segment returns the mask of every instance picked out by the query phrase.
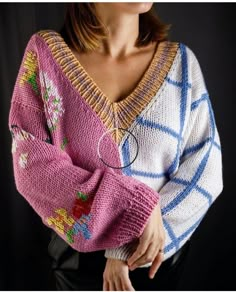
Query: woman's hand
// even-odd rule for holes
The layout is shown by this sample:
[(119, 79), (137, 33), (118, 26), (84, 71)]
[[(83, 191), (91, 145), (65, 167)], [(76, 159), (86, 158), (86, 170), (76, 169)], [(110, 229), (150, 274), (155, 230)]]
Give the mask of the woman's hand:
[(153, 211), (145, 228), (143, 233), (139, 239), (139, 244), (136, 250), (128, 260), (127, 262), (129, 267), (131, 271), (138, 267), (138, 266), (146, 264), (152, 262), (149, 272), (149, 277), (152, 278), (154, 277), (163, 260), (164, 256), (163, 252), (159, 251), (164, 249), (165, 239), (165, 233), (161, 214), (160, 205), (158, 204)]
[(116, 259), (108, 258), (107, 260), (105, 269), (103, 275), (103, 291), (131, 291), (135, 291), (129, 278), (129, 269), (127, 263), (124, 261)]

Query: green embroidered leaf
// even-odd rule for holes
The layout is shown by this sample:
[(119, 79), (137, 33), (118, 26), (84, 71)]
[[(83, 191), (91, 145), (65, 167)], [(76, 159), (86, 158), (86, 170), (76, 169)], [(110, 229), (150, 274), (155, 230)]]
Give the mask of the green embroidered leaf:
[(68, 140), (65, 136), (63, 139), (63, 142), (61, 144), (61, 149), (64, 150), (66, 144), (67, 145), (68, 144)]
[(28, 80), (28, 81), (31, 85), (33, 89), (36, 93), (37, 94), (39, 94), (38, 86), (36, 80), (36, 72), (34, 72), (30, 77)]
[(49, 127), (50, 132), (54, 131), (55, 129), (56, 131), (56, 125), (51, 126), (53, 127)]
[(55, 98), (53, 101), (53, 103), (57, 104), (61, 101), (60, 100)]
[(49, 86), (50, 87), (46, 87), (46, 88), (43, 98), (44, 96), (44, 98), (47, 102), (49, 99), (48, 91), (49, 91), (51, 87)]
[(46, 100), (47, 102), (49, 98), (48, 93), (46, 90), (43, 96), (43, 98)]
[(87, 195), (83, 193), (78, 191), (77, 194), (78, 197), (84, 201), (86, 201), (88, 199), (88, 195)]
[(70, 243), (74, 243), (74, 239), (73, 238), (74, 234), (74, 230), (73, 229), (69, 229), (66, 234), (68, 242)]

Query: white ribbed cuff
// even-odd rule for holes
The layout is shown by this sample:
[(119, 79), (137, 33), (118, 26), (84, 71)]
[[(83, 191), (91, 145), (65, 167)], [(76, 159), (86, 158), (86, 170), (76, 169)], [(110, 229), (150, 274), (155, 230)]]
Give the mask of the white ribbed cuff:
[[(107, 258), (119, 259), (120, 260), (127, 261), (129, 257), (133, 254), (137, 247), (139, 243), (139, 239), (136, 239), (129, 243), (128, 243), (116, 248), (106, 249), (104, 255)], [(144, 265), (137, 267), (139, 268), (146, 267), (150, 267), (152, 263), (151, 262)]]

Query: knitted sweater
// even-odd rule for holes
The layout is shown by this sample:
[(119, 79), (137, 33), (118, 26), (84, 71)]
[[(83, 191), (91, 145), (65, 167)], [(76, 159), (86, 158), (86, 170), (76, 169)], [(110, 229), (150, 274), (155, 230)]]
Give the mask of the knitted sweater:
[[(8, 123), (12, 138), (12, 153), (14, 176), (17, 190), (27, 201), (39, 216), (47, 227), (51, 228), (73, 248), (82, 253), (105, 249), (104, 256), (126, 260), (134, 250), (149, 218), (156, 205), (160, 204), (166, 236), (164, 252), (164, 260), (173, 255), (191, 237), (210, 206), (223, 190), (221, 145), (212, 107), (199, 63), (193, 51), (183, 43), (168, 41), (160, 42), (150, 64), (135, 89), (125, 98), (118, 102), (111, 102), (79, 62), (63, 38), (58, 32), (49, 29), (35, 32), (28, 41), (13, 91)], [(152, 265), (149, 263), (141, 267)]]

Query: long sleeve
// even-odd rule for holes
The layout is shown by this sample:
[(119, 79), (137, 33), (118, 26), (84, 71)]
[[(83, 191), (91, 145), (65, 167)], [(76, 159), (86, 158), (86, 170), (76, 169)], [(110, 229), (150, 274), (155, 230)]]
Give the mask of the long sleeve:
[(159, 200), (158, 193), (143, 183), (130, 177), (116, 173), (110, 169), (97, 168), (92, 172), (73, 164), (72, 160), (68, 153), (52, 143), (51, 126), (56, 124), (46, 111), (46, 105), (47, 95), (42, 93), (40, 85), (40, 72), (39, 53), (37, 49), (37, 40), (34, 34), (30, 39), (26, 47), (14, 88), (12, 97), (8, 123), (12, 138), (12, 153), (14, 176), (16, 188), (40, 217), (46, 226), (56, 231), (59, 236), (75, 249), (82, 252), (94, 251), (119, 246), (140, 236), (151, 213)]
[[(181, 110), (182, 124), (182, 134), (183, 138), (179, 146), (179, 166), (177, 170), (172, 173), (168, 181), (159, 189), (161, 210), (166, 236), (166, 240), (164, 252), (164, 261), (178, 251), (191, 236), (198, 226), (209, 208), (218, 196), (223, 191), (222, 158), (221, 145), (212, 107), (200, 65), (193, 51), (188, 46), (182, 47), (182, 54), (187, 54), (183, 56), (190, 62), (188, 73), (187, 68), (182, 75), (181, 96), (190, 98), (190, 102), (183, 102)], [(117, 248), (107, 249), (105, 253), (105, 258), (114, 258), (123, 260), (127, 260), (131, 255), (139, 243), (135, 240)], [(184, 114), (184, 107), (186, 107), (186, 114)], [(141, 267), (152, 265), (149, 263)], [(189, 86), (186, 80), (191, 81)]]

